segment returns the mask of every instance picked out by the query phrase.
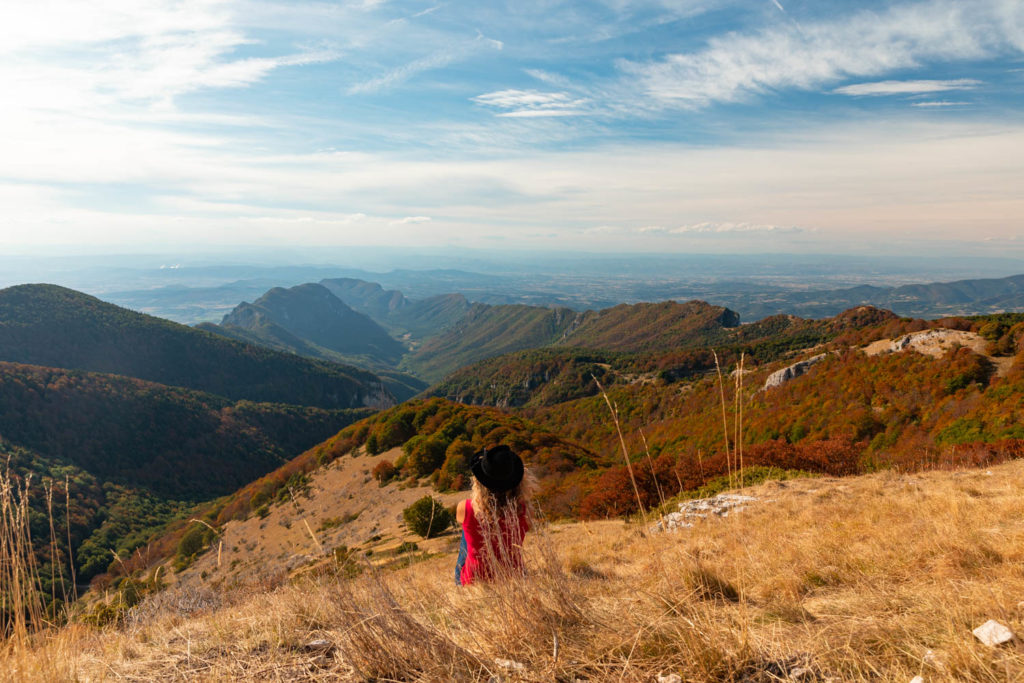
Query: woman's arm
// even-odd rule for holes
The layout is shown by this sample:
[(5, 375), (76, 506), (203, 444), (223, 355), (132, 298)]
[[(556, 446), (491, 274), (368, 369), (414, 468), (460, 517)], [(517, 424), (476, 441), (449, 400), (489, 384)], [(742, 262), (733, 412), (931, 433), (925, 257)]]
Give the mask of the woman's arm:
[(456, 511), (456, 519), (459, 525), (462, 525), (465, 519), (466, 509), (466, 501), (464, 500), (458, 503)]

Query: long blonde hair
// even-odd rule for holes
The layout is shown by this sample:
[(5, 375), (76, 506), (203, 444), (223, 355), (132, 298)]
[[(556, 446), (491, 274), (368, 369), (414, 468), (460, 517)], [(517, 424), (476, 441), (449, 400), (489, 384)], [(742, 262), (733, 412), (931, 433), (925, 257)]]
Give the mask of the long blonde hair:
[(499, 516), (509, 514), (516, 515), (521, 507), (530, 520), (534, 519), (532, 502), (532, 498), (537, 489), (537, 482), (535, 477), (529, 469), (524, 469), (523, 478), (515, 488), (506, 492), (496, 493), (485, 487), (480, 481), (473, 477), (471, 493), (470, 497), (474, 513), (485, 526), (496, 522)]

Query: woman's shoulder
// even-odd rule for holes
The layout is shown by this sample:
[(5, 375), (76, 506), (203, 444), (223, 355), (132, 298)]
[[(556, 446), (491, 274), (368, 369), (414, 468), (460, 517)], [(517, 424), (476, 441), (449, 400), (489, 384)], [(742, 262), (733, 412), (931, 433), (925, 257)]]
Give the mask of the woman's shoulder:
[(470, 499), (464, 499), (457, 504), (456, 509), (456, 521), (461, 524), (465, 519), (467, 512), (472, 510)]

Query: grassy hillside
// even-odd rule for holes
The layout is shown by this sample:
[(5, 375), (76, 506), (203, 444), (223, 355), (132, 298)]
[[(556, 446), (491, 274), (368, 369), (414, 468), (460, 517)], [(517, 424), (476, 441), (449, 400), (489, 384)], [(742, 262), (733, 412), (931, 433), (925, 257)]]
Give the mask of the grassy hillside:
[(834, 681), (893, 680), (1015, 681), (1024, 677), (1024, 655), (1013, 645), (991, 648), (976, 640), (971, 631), (992, 618), (1021, 634), (1024, 622), (1017, 604), (1024, 589), (1022, 574), (1024, 463), (1016, 462), (986, 469), (914, 474), (883, 473), (851, 478), (774, 481), (740, 491), (751, 498), (742, 511), (694, 522), (694, 526), (669, 533), (650, 532), (636, 520), (535, 527), (525, 538), (526, 575), (457, 589), (450, 580), (457, 546), (454, 536), (438, 539), (429, 552), (411, 551), (395, 571), (368, 569), (371, 556), (326, 553), (300, 575), (267, 575), (247, 585), (220, 583), (219, 572), (148, 598), (134, 612), (128, 627), (66, 628), (0, 653), (0, 666), (29, 680), (164, 679), (261, 680), (270, 676), (307, 680), (525, 680), (652, 681), (673, 675), (686, 682), (803, 680)]
[(631, 305), (623, 304), (596, 312), (587, 311), (577, 325), (560, 343), (572, 346), (620, 351), (664, 350), (685, 344), (690, 345), (697, 343), (709, 346), (727, 335), (726, 330), (739, 326), (739, 315), (729, 310), (699, 301), (682, 303), (668, 301), (654, 304), (640, 303)]
[(404, 359), (401, 367), (430, 380), (438, 380), (458, 368), (485, 358), (523, 349), (546, 346), (557, 342), (579, 320), (580, 315), (567, 308), (552, 309), (519, 305), (490, 306), (485, 304), (474, 304), (464, 316), (441, 334), (427, 339)]
[(70, 476), (74, 518), (72, 529), (80, 576), (86, 579), (108, 567), (112, 548), (124, 556), (147, 539), (153, 528), (198, 502), (227, 494), (365, 415), (369, 410), (332, 410), (231, 400), (208, 394), (117, 376), (0, 362), (0, 434), (5, 448), (14, 454), (14, 472), (52, 478), (61, 484)]
[(0, 361), (14, 362), (125, 375), (170, 385), (186, 387), (231, 398), (318, 406), (331, 409), (392, 405), (395, 401), (376, 376), (367, 371), (303, 358), (237, 342), (181, 325), (123, 309), (77, 291), (50, 285), (23, 285), (0, 290)]

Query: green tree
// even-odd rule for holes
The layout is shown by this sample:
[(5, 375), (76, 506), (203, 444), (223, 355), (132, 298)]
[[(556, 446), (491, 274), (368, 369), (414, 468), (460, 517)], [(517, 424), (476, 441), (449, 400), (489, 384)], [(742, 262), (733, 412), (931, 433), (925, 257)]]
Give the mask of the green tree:
[(403, 517), (408, 529), (424, 538), (431, 538), (439, 535), (452, 526), (454, 522), (453, 516), (440, 501), (430, 496), (425, 496), (415, 502), (403, 511)]

